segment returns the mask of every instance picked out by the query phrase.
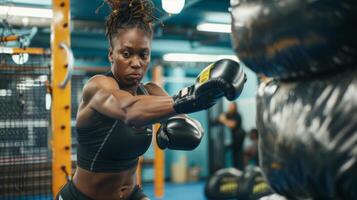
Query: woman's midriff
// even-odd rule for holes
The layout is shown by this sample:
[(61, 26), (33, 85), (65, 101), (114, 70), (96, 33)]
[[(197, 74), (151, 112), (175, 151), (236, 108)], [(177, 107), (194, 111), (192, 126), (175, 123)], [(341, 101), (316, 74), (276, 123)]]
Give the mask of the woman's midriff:
[(115, 173), (102, 173), (92, 172), (79, 167), (77, 167), (73, 180), (75, 187), (87, 196), (95, 200), (115, 200), (126, 199), (131, 193), (135, 186), (136, 182), (135, 171), (136, 173), (136, 167), (123, 171)]

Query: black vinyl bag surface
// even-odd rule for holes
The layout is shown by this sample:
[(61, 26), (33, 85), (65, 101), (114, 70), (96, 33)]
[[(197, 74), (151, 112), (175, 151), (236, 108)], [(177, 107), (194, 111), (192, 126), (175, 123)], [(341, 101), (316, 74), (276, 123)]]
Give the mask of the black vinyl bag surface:
[(276, 81), (272, 81), (266, 84), (262, 83), (258, 89), (257, 98), (257, 124), (260, 136), (259, 147), (260, 165), (272, 189), (276, 192), (292, 199), (312, 198), (317, 199), (344, 199), (353, 200), (357, 198), (357, 69), (351, 69), (338, 74), (322, 76), (318, 79), (307, 79), (296, 82), (283, 83)]
[(342, 69), (357, 66), (357, 0), (342, 0), (344, 1), (333, 0), (231, 0), (232, 35), (232, 44), (237, 55), (244, 64), (257, 73), (270, 77), (274, 77), (280, 79), (288, 79), (300, 77), (304, 77), (331, 71), (338, 71)]

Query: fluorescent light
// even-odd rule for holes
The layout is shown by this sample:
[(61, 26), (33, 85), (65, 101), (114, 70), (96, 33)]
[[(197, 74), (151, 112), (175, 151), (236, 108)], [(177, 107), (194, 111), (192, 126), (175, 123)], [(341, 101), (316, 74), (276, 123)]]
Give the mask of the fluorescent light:
[(48, 79), (47, 75), (41, 75), (40, 77), (39, 75), (38, 81), (42, 82), (46, 82)]
[(0, 54), (13, 54), (13, 48), (7, 47), (0, 47)]
[(25, 53), (21, 53), (23, 54), (14, 54), (12, 55), (12, 59), (14, 62), (15, 63), (19, 65), (23, 65), (24, 64), (28, 61), (29, 57), (29, 54)]
[(0, 6), (0, 15), (18, 16), (27, 17), (49, 18), (52, 18), (53, 14), (51, 9), (37, 8), (24, 7), (10, 6)]
[(162, 8), (167, 12), (172, 14), (176, 14), (180, 13), (182, 9), (183, 9), (185, 4), (185, 0), (162, 0)]
[(230, 33), (231, 33), (231, 26), (230, 24), (226, 24), (210, 23), (202, 23), (197, 26), (197, 30), (200, 31), (213, 32)]
[(24, 4), (39, 5), (44, 5), (49, 6), (53, 3), (52, 2), (51, 0), (38, 0), (34, 1), (24, 0), (12, 0), (12, 3), (20, 4), (18, 3)]
[(163, 60), (165, 61), (178, 62), (214, 62), (221, 59), (225, 58), (230, 59), (237, 61), (238, 61), (238, 58), (234, 55), (220, 55), (202, 54), (194, 54), (176, 53), (168, 53), (163, 56)]
[(8, 89), (9, 90), (4, 89), (0, 89), (0, 96), (11, 96), (12, 94), (12, 90)]
[(45, 99), (45, 106), (46, 110), (50, 110), (51, 106), (52, 99), (51, 94), (47, 93), (46, 92)]

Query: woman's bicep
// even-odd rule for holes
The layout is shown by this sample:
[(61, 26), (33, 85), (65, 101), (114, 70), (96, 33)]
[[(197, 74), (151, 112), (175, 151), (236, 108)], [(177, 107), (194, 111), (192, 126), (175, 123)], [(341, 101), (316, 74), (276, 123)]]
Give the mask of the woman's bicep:
[(124, 101), (130, 98), (132, 96), (128, 92), (122, 91), (120, 89), (115, 82), (105, 77), (100, 77), (95, 79), (88, 83), (84, 90), (83, 95), (83, 101), (87, 103), (88, 108), (108, 117), (118, 119), (123, 119), (124, 114), (121, 108), (121, 101)]
[[(155, 83), (154, 82), (150, 82), (146, 84), (145, 87), (148, 91), (150, 95), (157, 96), (170, 96), (164, 89)], [(189, 118), (189, 116), (185, 114), (180, 114), (175, 116), (179, 116)], [(162, 121), (159, 123), (164, 123), (166, 120)]]

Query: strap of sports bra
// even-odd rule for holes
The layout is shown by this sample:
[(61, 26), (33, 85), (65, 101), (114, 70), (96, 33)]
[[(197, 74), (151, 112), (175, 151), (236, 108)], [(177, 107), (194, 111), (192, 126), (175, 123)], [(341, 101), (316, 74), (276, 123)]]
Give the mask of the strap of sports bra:
[(113, 74), (110, 70), (104, 74), (106, 76), (115, 78), (114, 77), (114, 75)]
[(139, 95), (140, 94), (149, 95), (149, 93), (142, 83), (140, 83), (137, 91)]

